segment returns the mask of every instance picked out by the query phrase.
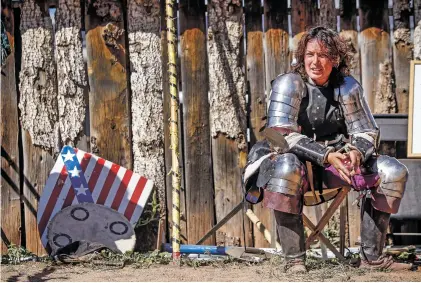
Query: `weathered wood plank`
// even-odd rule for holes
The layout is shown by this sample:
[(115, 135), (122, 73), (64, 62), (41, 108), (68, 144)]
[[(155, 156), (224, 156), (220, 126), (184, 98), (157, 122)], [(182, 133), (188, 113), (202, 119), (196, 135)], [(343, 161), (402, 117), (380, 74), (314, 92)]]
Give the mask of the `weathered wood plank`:
[(36, 254), (41, 255), (45, 254), (46, 252), (40, 240), (41, 236), (39, 234), (37, 222), (37, 210), (40, 197), (42, 193), (50, 172), (54, 165), (55, 161), (51, 155), (46, 151), (36, 146), (34, 146), (30, 135), (27, 131), (22, 133), (24, 164), (24, 176), (25, 180), (24, 185), (24, 200), (25, 234), (26, 248), (30, 251)]
[[(249, 0), (245, 2), (246, 39), (247, 38), (247, 83), (250, 105), (249, 121), (250, 131), (250, 140), (249, 144), (251, 148), (256, 142), (264, 139), (264, 136), (259, 131), (262, 126), (266, 112), (265, 77), (264, 53), (263, 40), (262, 11), (260, 2)], [(254, 212), (263, 224), (270, 229), (271, 219), (271, 211), (263, 207), (261, 203), (253, 206)], [(269, 247), (268, 243), (265, 239), (263, 234), (256, 230), (253, 234), (254, 244), (255, 247)]]
[(305, 31), (318, 23), (319, 13), (318, 4), (318, 0), (291, 0), (291, 22), (292, 34), (294, 37), (299, 34)]
[(20, 29), (22, 36), (22, 57), (19, 88), (20, 92), (20, 103), (22, 132), (24, 175), (25, 180), (23, 189), (25, 209), (25, 226), (26, 248), (30, 251), (40, 255), (45, 253), (37, 227), (37, 212), (38, 202), (49, 174), (54, 164), (52, 153), (57, 152), (60, 147), (57, 98), (56, 71), (54, 61), (53, 40), (54, 36), (53, 29), (47, 6), (44, 1), (27, 0), (22, 4)]
[(357, 13), (356, 0), (342, 0), (339, 7), (340, 21), (340, 35), (347, 43), (350, 49), (354, 53), (351, 74), (357, 81), (361, 82), (361, 73), (360, 54), (360, 50), (358, 44), (357, 18)]
[(355, 204), (353, 205), (354, 201), (358, 198), (359, 194), (359, 193), (355, 191), (350, 191), (347, 196), (348, 210), (348, 215), (349, 237), (349, 243), (350, 247), (360, 246), (361, 237), (360, 239), (361, 223), (360, 207)]
[(361, 30), (360, 36), (362, 84), (369, 106), (374, 113), (394, 113), (396, 109), (396, 99), (393, 92), (391, 79), (393, 70), (391, 62), (390, 43), (388, 12), (388, 0), (376, 1), (371, 1), (365, 0), (360, 2), (359, 15)]
[(1, 239), (0, 250), (2, 254), (7, 253), (7, 246), (11, 244), (21, 245), (21, 235), (20, 231), (21, 223), (20, 179), (19, 172), (20, 168), (19, 159), (20, 154), (18, 145), (19, 133), (18, 106), (18, 96), (16, 87), (15, 68), (15, 56), (14, 15), (12, 7), (2, 7), (1, 19), (4, 25), (11, 48), (11, 52), (1, 69), (1, 92), (0, 97), (1, 113), (1, 123), (0, 127), (1, 135)]
[(291, 0), (291, 21), (292, 41), (290, 53), (290, 62), (293, 63), (293, 59), (294, 53), (302, 36), (305, 31), (314, 26), (318, 23), (319, 12), (317, 0)]
[(413, 0), (413, 4), (414, 18), (415, 26), (417, 26), (419, 22), (420, 20), (421, 22), (421, 0)]
[(319, 4), (320, 6), (319, 11), (319, 15), (318, 19), (317, 24), (320, 25), (327, 27), (336, 31), (337, 29), (337, 11), (335, 7), (335, 1), (329, 0), (319, 0)]
[[(358, 10), (357, 12), (356, 0), (342, 0), (339, 7), (340, 21), (340, 36), (345, 39), (349, 47), (354, 53), (351, 74), (357, 81), (361, 82), (360, 50), (358, 44), (357, 17)], [(359, 207), (355, 205), (351, 205), (356, 196), (351, 191), (347, 197), (348, 204), (347, 207), (347, 230), (346, 241), (347, 246), (355, 246), (355, 242), (359, 242), (360, 224), (360, 216), (359, 218), (360, 211)]]
[(411, 38), (410, 25), (410, 5), (409, 0), (393, 0), (393, 7), (394, 27), (393, 36), (393, 65), (395, 76), (395, 88), (397, 104), (397, 113), (408, 113), (408, 103), (409, 85), (410, 69), (408, 67), (412, 58), (412, 52), (413, 46)]
[(56, 57), (58, 89), (58, 105), (60, 132), (61, 141), (65, 144), (77, 145), (81, 150), (88, 150), (88, 138), (86, 135), (90, 129), (84, 129), (87, 107), (87, 97), (88, 91), (85, 64), (83, 59), (81, 34), (82, 24), (81, 2), (76, 0), (59, 0), (55, 18), (56, 24), (55, 35)]
[[(318, 10), (317, 5), (317, 1), (307, 0), (303, 1), (299, 0), (291, 0), (291, 25), (292, 35), (291, 58), (291, 62), (294, 55), (293, 53), (297, 49), (299, 41), (306, 30), (316, 24), (318, 20), (317, 15)], [(303, 206), (303, 212), (313, 223), (317, 223), (319, 219), (321, 214), (320, 207), (311, 207)], [(307, 232), (311, 232), (308, 229)]]
[(127, 85), (126, 46), (124, 32), (122, 4), (116, 0), (99, 0), (88, 4), (85, 11), (86, 43), (88, 72), (90, 92), (89, 101), (91, 144), (91, 151), (96, 154), (121, 166), (132, 169), (131, 143), (129, 103)]
[[(217, 222), (221, 219), (242, 200), (241, 183), (241, 170), (245, 167), (247, 153), (246, 132), (245, 87), (244, 74), (242, 70), (243, 62), (243, 15), (240, 1), (225, 1), (219, 0), (210, 2), (208, 6), (208, 34), (209, 86), (210, 111), (213, 165), (215, 192), (215, 209)], [(243, 244), (243, 222), (244, 216), (239, 213), (217, 232), (217, 244), (238, 245)], [(245, 220), (246, 244), (251, 244), (251, 226), (249, 221)]]
[[(217, 138), (213, 138), (212, 143), (212, 149), (214, 172), (215, 196), (215, 201), (216, 221), (219, 222), (226, 215), (242, 200), (241, 181), (241, 170), (245, 167), (247, 155), (245, 151), (238, 149), (239, 145), (237, 141), (229, 138), (224, 135), (220, 134)], [(219, 245), (233, 246), (244, 245), (243, 222), (245, 220), (246, 245), (251, 247), (252, 241), (251, 225), (248, 220), (244, 218), (244, 211), (242, 210), (216, 232), (216, 244)]]
[[(129, 0), (127, 9), (128, 15), (128, 39), (130, 58), (131, 104), (132, 123), (134, 171), (153, 180), (160, 206), (160, 215), (164, 216), (166, 207), (165, 190), (164, 139), (164, 129), (161, 57), (156, 55), (161, 53), (160, 14), (160, 0), (151, 1), (146, 5), (137, 1)], [(138, 235), (138, 240), (142, 239), (141, 250), (156, 246), (158, 221), (154, 221), (147, 226), (140, 229)], [(148, 212), (142, 217), (151, 217)], [(147, 211), (151, 209), (148, 204)]]
[[(205, 17), (206, 7), (204, 1), (194, 1), (180, 0), (179, 5), (181, 60), (181, 75), (183, 91), (183, 117), (184, 131), (185, 181), (188, 236), (188, 243), (195, 244), (214, 224), (214, 208), (212, 170), (211, 158), (209, 112), (208, 93), (208, 75), (206, 71), (207, 66)], [(214, 244), (214, 237), (210, 237), (204, 244)]]
[(266, 96), (268, 99), (271, 87), (271, 81), (276, 78), (277, 75), (287, 72), (290, 68), (290, 54), (289, 45), (288, 22), (288, 9), (286, 1), (268, 0), (264, 2), (265, 41), (266, 47), (265, 58), (266, 92)]

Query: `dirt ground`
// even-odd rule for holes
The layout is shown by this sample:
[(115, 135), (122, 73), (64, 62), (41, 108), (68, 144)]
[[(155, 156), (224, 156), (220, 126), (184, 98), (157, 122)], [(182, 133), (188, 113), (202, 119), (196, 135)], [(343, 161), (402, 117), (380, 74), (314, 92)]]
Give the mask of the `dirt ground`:
[(313, 265), (307, 274), (286, 274), (283, 270), (282, 266), (269, 262), (258, 264), (247, 264), (235, 262), (231, 263), (195, 267), (191, 266), (176, 266), (171, 263), (167, 265), (159, 264), (154, 264), (148, 267), (131, 265), (118, 269), (102, 266), (72, 265), (55, 265), (51, 263), (28, 263), (17, 265), (1, 265), (1, 281), (15, 282), (20, 281), (39, 281), (43, 282), (54, 281), (96, 282), (101, 281), (111, 282), (116, 281), (187, 281), (235, 281), (239, 282), (250, 281), (396, 281), (417, 282), (421, 281), (421, 272), (371, 272), (340, 265)]

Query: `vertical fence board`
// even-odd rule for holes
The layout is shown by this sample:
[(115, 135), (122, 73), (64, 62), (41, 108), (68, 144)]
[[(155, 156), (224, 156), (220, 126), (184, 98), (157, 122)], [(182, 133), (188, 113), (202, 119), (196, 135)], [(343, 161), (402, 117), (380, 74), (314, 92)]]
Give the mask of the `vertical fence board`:
[(24, 164), (24, 176), (25, 180), (24, 185), (24, 200), (25, 234), (26, 248), (33, 253), (40, 255), (45, 254), (46, 252), (41, 242), (37, 224), (37, 213), (38, 203), (49, 174), (54, 165), (55, 161), (51, 155), (47, 152), (38, 147), (33, 145), (33, 141), (29, 133), (26, 131), (22, 133)]
[(302, 36), (305, 31), (318, 23), (318, 19), (317, 17), (319, 12), (317, 2), (316, 0), (291, 0), (291, 27), (292, 35), (291, 56), (291, 62), (295, 51)]
[[(241, 1), (232, 1), (226, 5), (225, 1), (216, 0), (209, 3), (208, 8), (209, 21), (208, 38), (210, 108), (212, 143), (213, 168), (214, 176), (216, 221), (220, 220), (225, 216), (242, 200), (241, 181), (241, 172), (245, 165), (247, 153), (246, 135), (245, 88), (244, 74), (242, 70), (243, 63), (242, 56), (243, 18)], [(217, 232), (217, 244), (238, 245), (243, 244), (243, 222), (245, 215), (240, 212)], [(251, 243), (250, 223), (245, 219), (246, 244)]]
[[(285, 73), (290, 70), (290, 59), (291, 55), (289, 47), (288, 20), (288, 10), (287, 1), (266, 0), (264, 3), (264, 26), (265, 38), (264, 42), (265, 46), (265, 77), (266, 97), (265, 102), (267, 102), (269, 98), (271, 87), (271, 81), (276, 78), (277, 75)], [(274, 241), (277, 237), (276, 232), (276, 225), (273, 213), (270, 209), (265, 208), (261, 202), (260, 204), (254, 205), (254, 210), (259, 217), (266, 219), (267, 223), (263, 223), (272, 233), (272, 245), (274, 248)], [(262, 236), (255, 233), (257, 244), (262, 242)]]
[(18, 136), (19, 132), (18, 109), (18, 102), (15, 73), (15, 55), (14, 20), (13, 9), (10, 7), (2, 7), (2, 12), (1, 16), (9, 41), (11, 49), (11, 54), (9, 55), (1, 68), (1, 92), (0, 96), (1, 102), (1, 123), (0, 127), (1, 131), (1, 224), (1, 254), (7, 253), (7, 246), (11, 244), (21, 245), (21, 235), (20, 231), (21, 221), (21, 214), (19, 164), (19, 159)]
[(288, 9), (286, 1), (266, 0), (264, 8), (265, 25), (264, 29), (265, 33), (265, 42), (266, 46), (265, 57), (266, 85), (266, 96), (268, 99), (271, 87), (271, 81), (276, 78), (277, 75), (287, 72), (290, 68), (290, 57), (288, 27)]
[(337, 30), (337, 16), (336, 18), (337, 12), (335, 6), (335, 1), (329, 0), (319, 0), (320, 4), (319, 14), (318, 21), (317, 20), (318, 25), (322, 25), (331, 29), (336, 30)]
[(78, 144), (76, 145), (85, 151), (88, 147), (88, 138), (86, 135), (90, 129), (84, 129), (87, 108), (85, 99), (88, 91), (86, 78), (85, 65), (83, 58), (81, 33), (82, 23), (81, 2), (77, 0), (62, 1), (59, 1), (56, 16), (56, 27), (55, 38), (58, 87), (58, 101), (59, 113), (60, 135), (61, 139), (64, 144)]
[(23, 160), (23, 171), (25, 180), (23, 189), (25, 209), (25, 227), (26, 249), (39, 255), (45, 253), (37, 227), (37, 213), (38, 203), (50, 171), (55, 163), (51, 154), (58, 151), (60, 147), (57, 100), (56, 71), (54, 61), (53, 41), (54, 37), (52, 23), (48, 11), (48, 7), (44, 1), (38, 1), (28, 0), (23, 3), (21, 13), (21, 23), (20, 28), (22, 36), (22, 62), (20, 76), (20, 105), (22, 126)]
[[(249, 98), (250, 112), (249, 117), (250, 139), (250, 148), (258, 141), (265, 138), (259, 131), (263, 124), (266, 111), (265, 78), (264, 52), (263, 45), (262, 11), (260, 2), (249, 0), (245, 2), (246, 40), (247, 38), (247, 83)], [(271, 220), (271, 210), (264, 208), (260, 202), (259, 204), (253, 206), (254, 211), (260, 220), (266, 227), (270, 228)], [(255, 233), (253, 233), (254, 246), (259, 247), (269, 247), (269, 246), (263, 235), (254, 228)]]
[[(205, 17), (206, 7), (204, 1), (193, 1), (181, 0), (179, 3), (180, 17), (181, 70), (181, 75), (183, 91), (183, 112), (185, 167), (185, 181), (188, 235), (188, 243), (195, 244), (214, 224), (214, 210), (210, 136), (208, 90), (208, 82), (206, 58), (206, 40)], [(214, 245), (214, 239), (210, 237), (205, 243)]]
[(129, 105), (126, 70), (126, 46), (124, 34), (123, 15), (121, 1), (109, 1), (101, 0), (95, 2), (95, 8), (92, 2), (88, 3), (85, 14), (87, 61), (90, 92), (89, 97), (91, 144), (91, 151), (96, 154), (121, 166), (132, 169), (131, 147), (129, 117)]
[[(165, 198), (164, 145), (164, 130), (161, 57), (156, 54), (161, 54), (160, 15), (160, 0), (150, 1), (148, 6), (133, 0), (128, 0), (128, 32), (131, 74), (131, 102), (133, 142), (134, 166), (134, 171), (153, 180), (160, 206), (160, 215), (165, 216)], [(154, 221), (147, 226), (141, 228), (137, 234), (140, 249), (151, 249), (156, 243), (158, 222)], [(150, 214), (151, 208), (148, 204), (143, 217), (156, 216)]]
[(357, 81), (361, 82), (361, 73), (360, 56), (360, 52), (358, 42), (357, 19), (357, 15), (356, 0), (342, 0), (339, 7), (340, 11), (340, 36), (345, 39), (349, 47), (354, 54), (353, 59), (353, 64), (351, 74)]
[(397, 113), (408, 113), (408, 104), (409, 84), (410, 70), (409, 66), (412, 58), (412, 52), (413, 46), (411, 38), (410, 25), (410, 5), (409, 0), (393, 0), (393, 7), (394, 27), (393, 36), (393, 66), (395, 77), (395, 88), (397, 104)]
[[(357, 19), (357, 12), (356, 0), (344, 0), (340, 2), (340, 36), (345, 39), (350, 49), (354, 52), (353, 63), (351, 74), (357, 81), (361, 82), (361, 76), (360, 53), (358, 42)], [(350, 192), (347, 197), (347, 216), (348, 234), (349, 246), (355, 246), (358, 241), (359, 243), (360, 229), (360, 210), (358, 206), (352, 204), (356, 197), (358, 197), (358, 193), (354, 192)]]
[[(171, 99), (169, 90), (168, 63), (168, 48), (167, 41), (166, 18), (161, 16), (161, 39), (162, 69), (163, 108), (164, 122), (164, 146), (165, 168), (166, 204), (166, 241), (170, 243), (172, 234), (171, 230), (172, 220), (172, 175), (168, 173), (171, 172), (172, 164), (171, 146), (170, 131), (168, 123), (170, 119), (170, 101)], [(183, 218), (180, 212), (180, 240), (186, 244), (186, 236), (181, 228), (183, 223)], [(165, 14), (165, 0), (161, 0), (161, 15)], [(180, 197), (180, 204), (182, 200), (183, 192)]]
[(351, 247), (358, 246), (360, 245), (360, 241), (361, 221), (360, 208), (356, 204), (352, 205), (354, 201), (358, 198), (359, 194), (357, 191), (352, 191), (347, 194), (348, 209), (348, 216), (349, 238), (349, 243)]
[(396, 109), (396, 100), (392, 91), (391, 79), (392, 73), (392, 66), (391, 62), (388, 11), (388, 0), (378, 1), (361, 0), (359, 11), (361, 31), (360, 37), (362, 84), (369, 106), (374, 113), (394, 113)]
[(417, 26), (419, 21), (421, 21), (421, 0), (413, 0), (414, 19), (415, 25), (416, 26)]
[(291, 12), (292, 34), (294, 37), (299, 34), (318, 23), (318, 0), (291, 0)]

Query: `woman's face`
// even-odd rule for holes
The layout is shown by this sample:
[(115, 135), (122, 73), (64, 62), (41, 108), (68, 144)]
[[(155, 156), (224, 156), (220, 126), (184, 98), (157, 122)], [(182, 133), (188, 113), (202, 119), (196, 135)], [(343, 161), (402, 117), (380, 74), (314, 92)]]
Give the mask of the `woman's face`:
[(333, 67), (333, 62), (329, 59), (326, 48), (323, 45), (323, 44), (316, 39), (311, 39), (307, 44), (304, 58), (305, 70), (308, 76), (312, 79), (315, 84), (320, 86), (325, 84), (328, 80)]

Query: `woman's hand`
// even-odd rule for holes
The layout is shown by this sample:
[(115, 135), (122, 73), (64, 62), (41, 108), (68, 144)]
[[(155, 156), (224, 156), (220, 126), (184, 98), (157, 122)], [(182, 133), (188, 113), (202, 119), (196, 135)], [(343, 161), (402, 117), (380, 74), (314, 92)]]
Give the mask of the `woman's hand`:
[(327, 158), (327, 162), (333, 166), (339, 173), (341, 178), (347, 182), (347, 183), (351, 184), (351, 180), (350, 178), (351, 174), (349, 170), (344, 166), (343, 161), (347, 160), (348, 158), (347, 156), (341, 153), (337, 152), (332, 152), (328, 154)]
[(345, 155), (348, 155), (350, 160), (351, 160), (352, 169), (350, 173), (350, 175), (351, 177), (360, 172), (359, 171), (359, 170), (361, 158), (362, 157), (360, 152), (356, 150), (352, 150)]

